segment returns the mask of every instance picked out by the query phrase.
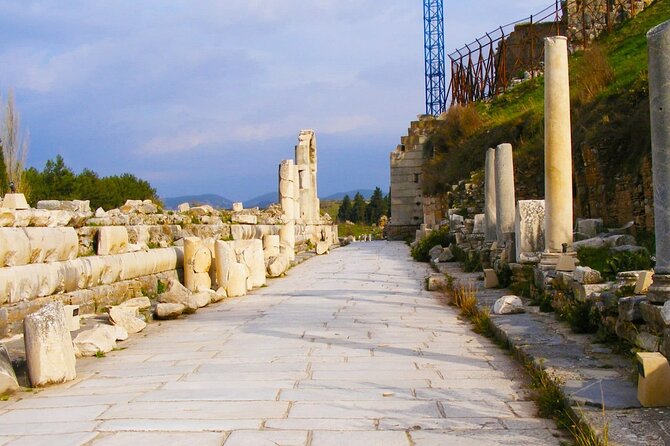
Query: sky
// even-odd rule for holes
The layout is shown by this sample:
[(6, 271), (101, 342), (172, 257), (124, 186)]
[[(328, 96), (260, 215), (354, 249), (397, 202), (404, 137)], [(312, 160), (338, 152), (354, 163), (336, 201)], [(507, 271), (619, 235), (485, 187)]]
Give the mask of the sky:
[[(421, 0), (21, 0), (0, 0), (0, 94), (4, 97), (13, 89), (23, 125), (30, 133), (29, 165), (42, 169), (46, 161), (59, 154), (76, 173), (87, 167), (105, 176), (128, 172), (149, 181), (162, 197), (214, 193), (235, 200), (243, 200), (276, 190), (278, 162), (292, 158), (300, 129), (315, 129), (318, 148), (318, 185), (320, 197), (347, 190), (389, 188), (389, 156), (413, 119), (424, 111), (423, 12)], [(447, 53), (490, 30), (543, 9), (552, 0), (472, 0), (468, 2), (445, 0), (445, 46)]]

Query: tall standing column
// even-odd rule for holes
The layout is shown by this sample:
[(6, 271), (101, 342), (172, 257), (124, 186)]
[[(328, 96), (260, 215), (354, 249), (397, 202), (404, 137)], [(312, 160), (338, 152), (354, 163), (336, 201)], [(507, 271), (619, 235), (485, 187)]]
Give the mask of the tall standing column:
[(545, 195), (545, 253), (562, 253), (564, 243), (571, 249), (573, 241), (573, 202), (572, 179), (572, 159), (569, 80), (567, 38), (562, 36), (545, 38)]
[(484, 192), (485, 196), (485, 227), (484, 229), (486, 241), (494, 241), (497, 239), (496, 226), (497, 217), (496, 212), (495, 163), (495, 149), (489, 148), (486, 153), (485, 168), (485, 188)]
[(294, 219), (294, 205), (295, 201), (294, 197), (293, 172), (293, 167), (294, 165), (293, 160), (283, 160), (279, 166), (279, 201), (286, 221)]
[(656, 264), (654, 270), (653, 283), (649, 289), (647, 297), (652, 302), (662, 303), (670, 300), (670, 21), (666, 21), (649, 31), (647, 35), (649, 59), (649, 87), (651, 131), (653, 186), (654, 190), (654, 209), (656, 244)]
[(515, 213), (515, 193), (514, 178), (512, 145), (506, 143), (498, 146), (495, 151), (495, 185), (496, 207), (496, 232), (498, 242), (505, 240), (505, 234), (514, 233)]

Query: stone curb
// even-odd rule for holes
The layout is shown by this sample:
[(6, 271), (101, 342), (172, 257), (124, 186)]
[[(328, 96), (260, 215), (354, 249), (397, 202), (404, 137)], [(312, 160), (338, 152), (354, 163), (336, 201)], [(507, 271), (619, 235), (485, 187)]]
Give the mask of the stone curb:
[[(608, 346), (594, 343), (594, 336), (573, 334), (567, 324), (556, 319), (553, 313), (540, 313), (537, 308), (525, 305), (526, 313), (510, 315), (491, 315), (490, 321), (495, 337), (509, 347), (515, 358), (524, 364), (531, 363), (538, 369), (559, 380), (561, 392), (569, 403), (572, 416), (588, 425), (593, 431), (602, 436), (603, 427), (607, 425), (609, 446), (662, 446), (670, 444), (670, 419), (663, 408), (642, 408), (637, 400), (637, 386), (630, 378), (635, 369), (630, 359), (614, 352)], [(456, 263), (440, 264), (438, 268), (441, 273), (448, 273), (460, 280), (474, 281), (478, 287), (478, 307), (490, 309), (497, 298), (512, 293), (506, 289), (484, 289), (482, 282), (478, 280), (482, 273), (464, 273)], [(603, 402), (605, 414), (603, 419)]]

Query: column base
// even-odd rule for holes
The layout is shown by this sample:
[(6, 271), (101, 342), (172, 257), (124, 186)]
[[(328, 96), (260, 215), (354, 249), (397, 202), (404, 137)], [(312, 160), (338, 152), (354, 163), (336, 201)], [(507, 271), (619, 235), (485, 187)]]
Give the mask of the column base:
[(545, 271), (555, 270), (559, 260), (562, 256), (566, 256), (571, 257), (575, 259), (575, 264), (579, 264), (576, 258), (578, 253), (574, 252), (558, 253), (548, 252), (544, 252), (540, 254), (540, 262), (538, 266), (539, 269)]
[(670, 300), (670, 274), (653, 274), (653, 282), (649, 289), (646, 297), (650, 302), (662, 304)]

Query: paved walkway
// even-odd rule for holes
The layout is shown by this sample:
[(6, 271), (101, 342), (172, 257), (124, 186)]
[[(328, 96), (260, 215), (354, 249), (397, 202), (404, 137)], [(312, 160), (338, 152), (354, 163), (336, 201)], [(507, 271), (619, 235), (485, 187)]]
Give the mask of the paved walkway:
[(33, 393), (21, 393), (0, 404), (0, 445), (177, 445), (312, 445), (418, 446), (429, 445), (559, 445), (558, 435), (552, 423), (534, 417), (535, 404), (527, 400), (523, 375), (511, 358), (486, 339), (473, 334), (451, 308), (444, 308), (422, 287), (428, 266), (412, 262), (403, 243), (376, 242), (351, 245), (295, 267), (283, 278), (245, 298), (230, 299), (180, 320), (150, 325), (144, 332), (121, 344), (128, 349), (109, 353), (106, 357), (78, 360), (78, 380)]

